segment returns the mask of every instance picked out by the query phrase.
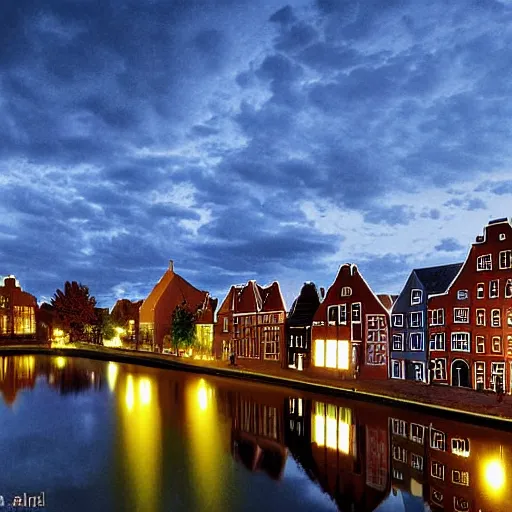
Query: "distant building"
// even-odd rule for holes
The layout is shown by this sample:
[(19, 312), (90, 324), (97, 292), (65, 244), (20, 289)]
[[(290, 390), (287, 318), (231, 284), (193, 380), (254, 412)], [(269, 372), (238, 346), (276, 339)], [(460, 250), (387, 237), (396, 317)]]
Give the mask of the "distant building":
[(217, 356), (227, 358), (232, 350), (239, 359), (274, 361), (286, 366), (285, 327), (286, 308), (278, 282), (273, 282), (270, 286), (262, 287), (253, 280), (244, 285), (232, 286), (218, 311), (215, 339), (215, 352)]
[(392, 309), (390, 351), (391, 355), (390, 370), (390, 377), (396, 379), (402, 379), (428, 382), (428, 353), (429, 343), (427, 327), (427, 298), (433, 294), (444, 293), (462, 267), (462, 263), (417, 269), (413, 270)]
[(0, 339), (35, 339), (36, 335), (36, 313), (38, 308), (36, 297), (22, 290), (14, 276), (10, 276), (3, 279), (3, 284), (0, 288)]
[(314, 315), (320, 304), (320, 299), (315, 283), (307, 282), (303, 286), (298, 297), (295, 300), (293, 304), (286, 320), (286, 342), (288, 357), (288, 367), (302, 370), (309, 367), (311, 354), (311, 328)]
[(477, 236), (462, 267), (446, 292), (431, 297), (428, 302), (430, 345), (430, 357), (434, 382), (457, 386), (496, 390), (502, 385), (505, 392), (510, 393), (512, 388), (512, 224), (507, 218), (490, 221), (484, 229), (484, 235)]
[(192, 311), (197, 314), (196, 328), (199, 339), (202, 346), (208, 345), (212, 347), (213, 342), (214, 314), (218, 299), (211, 298), (208, 292), (199, 290), (175, 273), (172, 259), (167, 270), (140, 307), (139, 318), (140, 323), (139, 334), (139, 340), (143, 343), (147, 343), (162, 351), (165, 336), (170, 334), (173, 313), (177, 305), (185, 305)]
[(125, 333), (124, 340), (135, 343), (138, 338), (139, 328), (139, 311), (143, 302), (142, 300), (136, 301), (131, 301), (127, 299), (118, 299), (116, 302), (110, 314), (110, 317), (114, 324), (124, 329)]
[(356, 265), (344, 264), (340, 268), (335, 281), (328, 290), (325, 298), (318, 308), (313, 318), (312, 335), (312, 350), (313, 358), (311, 368), (312, 372), (343, 378), (388, 379), (388, 359), (389, 319), (393, 298), (388, 295), (376, 296), (358, 270)]

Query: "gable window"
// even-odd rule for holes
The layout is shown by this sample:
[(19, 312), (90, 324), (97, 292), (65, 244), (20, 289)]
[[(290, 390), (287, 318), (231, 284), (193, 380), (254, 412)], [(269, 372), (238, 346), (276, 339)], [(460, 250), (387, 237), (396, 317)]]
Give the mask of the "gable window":
[(458, 290), (457, 293), (457, 299), (460, 300), (464, 300), (468, 298), (468, 290)]
[(468, 457), (470, 453), (469, 442), (469, 438), (453, 438), (451, 441), (452, 449), (452, 453), (459, 456), (464, 457)]
[(512, 279), (507, 279), (505, 286), (505, 298), (512, 298)]
[(470, 352), (470, 334), (465, 332), (456, 332), (451, 334), (451, 351), (457, 351)]
[(410, 346), (410, 350), (415, 351), (422, 351), (424, 350), (423, 337), (423, 333), (410, 333), (410, 339), (409, 337)]
[(393, 459), (397, 461), (406, 463), (407, 461), (407, 450), (398, 445), (393, 445)]
[(438, 308), (440, 309), (436, 309), (430, 310), (431, 315), (430, 324), (431, 326), (440, 325), (444, 325), (444, 309), (442, 308)]
[(341, 292), (341, 297), (347, 297), (352, 295), (352, 288), (350, 287), (342, 287)]
[(453, 313), (454, 311), (454, 323), (469, 323), (469, 308), (454, 308)]
[(402, 314), (393, 314), (392, 317), (392, 323), (393, 327), (402, 327), (404, 326), (403, 319), (404, 315)]
[(502, 269), (511, 269), (512, 267), (512, 250), (508, 250), (504, 251), (499, 252), (499, 268)]
[(476, 347), (476, 353), (485, 353), (485, 337), (483, 336), (479, 335), (475, 337)]
[(431, 476), (438, 479), (443, 480), (444, 480), (445, 474), (445, 468), (444, 464), (441, 463), (433, 460), (431, 463)]
[(434, 364), (434, 371), (433, 380), (445, 381), (447, 378), (446, 359), (435, 359), (433, 360)]
[(421, 328), (423, 326), (422, 317), (423, 316), (421, 311), (419, 312), (410, 312), (409, 315), (409, 327), (417, 328)]
[(420, 289), (412, 289), (411, 292), (411, 305), (415, 305), (423, 303), (422, 302), (422, 290)]
[(361, 303), (352, 303), (351, 306), (351, 320), (353, 323), (357, 323), (361, 322)]
[(446, 333), (443, 332), (439, 333), (432, 333), (430, 337), (430, 350), (433, 351), (444, 351), (445, 349), (445, 334)]
[(492, 352), (495, 353), (501, 353), (502, 351), (502, 340), (501, 336), (493, 336), (492, 339), (492, 346), (491, 344)]
[(398, 334), (393, 334), (392, 341), (393, 350), (396, 351), (403, 351), (404, 349), (404, 336), (403, 332)]
[(421, 471), (423, 470), (423, 457), (414, 453), (411, 453), (411, 467), (416, 470)]
[(347, 304), (343, 304), (339, 306), (339, 324), (342, 325), (346, 325), (347, 323)]
[(403, 437), (407, 437), (407, 433), (406, 422), (402, 420), (392, 418), (392, 432), (394, 435), (398, 435)]
[(486, 310), (484, 309), (476, 309), (476, 325), (479, 326), (485, 326), (486, 324)]
[(229, 319), (226, 316), (223, 320), (223, 332), (228, 332)]
[(476, 293), (476, 298), (479, 299), (483, 299), (485, 296), (485, 287), (484, 283), (479, 283), (477, 284)]
[(501, 311), (498, 309), (492, 309), (491, 312), (491, 327), (500, 327), (501, 325)]
[(424, 442), (424, 437), (425, 427), (422, 425), (411, 423), (410, 430), (410, 439), (415, 442), (421, 444), (425, 443)]
[(404, 362), (402, 361), (396, 360), (392, 360), (391, 363), (392, 374), (392, 378), (399, 379), (403, 379), (404, 377)]
[(499, 296), (499, 280), (491, 280), (489, 283), (489, 298), (498, 298)]
[(492, 270), (492, 256), (491, 254), (488, 254), (480, 256), (477, 259), (477, 271), (481, 271)]
[(453, 470), (452, 471), (452, 482), (459, 485), (469, 486), (469, 473), (465, 471)]
[(339, 315), (339, 310), (338, 306), (329, 306), (328, 309), (328, 325), (336, 325)]
[(432, 428), (430, 432), (430, 447), (437, 450), (444, 451), (446, 450), (446, 436), (444, 432), (437, 430)]

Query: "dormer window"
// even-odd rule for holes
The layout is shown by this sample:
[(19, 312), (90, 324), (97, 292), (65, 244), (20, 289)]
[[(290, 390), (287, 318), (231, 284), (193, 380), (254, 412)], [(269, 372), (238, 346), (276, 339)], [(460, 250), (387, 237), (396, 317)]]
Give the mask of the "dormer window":
[(488, 254), (480, 256), (477, 259), (477, 271), (481, 271), (492, 270), (492, 256), (491, 254)]
[(412, 289), (411, 292), (411, 305), (414, 305), (421, 304), (422, 300), (422, 290), (420, 289)]
[(458, 290), (457, 293), (457, 299), (460, 300), (466, 300), (468, 297), (468, 290)]
[(350, 287), (342, 287), (341, 292), (341, 297), (347, 297), (352, 295), (352, 288)]

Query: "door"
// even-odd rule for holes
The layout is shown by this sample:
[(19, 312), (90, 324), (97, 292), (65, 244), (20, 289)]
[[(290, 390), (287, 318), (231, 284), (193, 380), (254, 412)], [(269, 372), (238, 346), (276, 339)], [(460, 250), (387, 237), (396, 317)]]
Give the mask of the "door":
[(470, 380), (470, 372), (469, 365), (466, 361), (461, 359), (457, 359), (452, 362), (451, 372), (452, 384), (453, 386), (462, 387), (471, 387)]
[(300, 371), (304, 370), (303, 369), (303, 361), (304, 355), (303, 353), (299, 353), (298, 355), (297, 353), (297, 369)]

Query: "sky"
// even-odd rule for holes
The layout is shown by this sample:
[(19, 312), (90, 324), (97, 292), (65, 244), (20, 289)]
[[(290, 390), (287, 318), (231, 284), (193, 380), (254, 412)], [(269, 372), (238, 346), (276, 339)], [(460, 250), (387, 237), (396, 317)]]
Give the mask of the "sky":
[(412, 269), (464, 261), (471, 244), (489, 220), (512, 215), (512, 2), (501, 0), (399, 1), (311, 0), (288, 3), (275, 0), (45, 0), (11, 0), (2, 5), (0, 37), (0, 275), (16, 275), (23, 289), (46, 301), (69, 279), (86, 284), (101, 307), (112, 307), (117, 298), (144, 299), (173, 260), (177, 274), (222, 300), (232, 285), (255, 279), (262, 285), (279, 280), (288, 308), (306, 280), (328, 288), (342, 263), (355, 263), (376, 293), (399, 293)]

